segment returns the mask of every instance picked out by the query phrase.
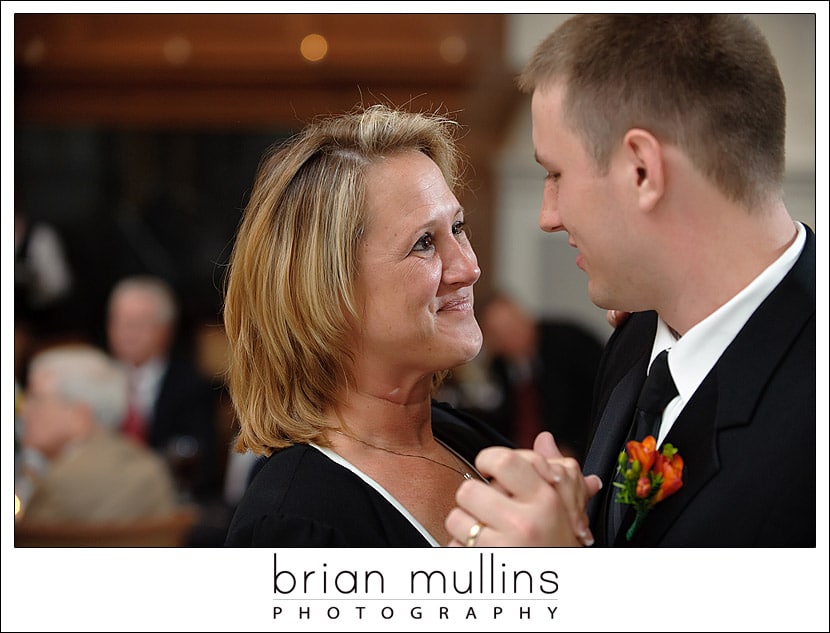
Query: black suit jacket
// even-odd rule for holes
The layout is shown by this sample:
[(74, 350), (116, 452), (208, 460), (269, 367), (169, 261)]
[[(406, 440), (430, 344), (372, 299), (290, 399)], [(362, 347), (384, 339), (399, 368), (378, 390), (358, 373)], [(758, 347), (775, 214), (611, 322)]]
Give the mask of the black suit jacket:
[(154, 407), (148, 443), (173, 464), (176, 440), (183, 438), (193, 438), (198, 446), (197, 460), (194, 469), (186, 475), (190, 480), (187, 486), (197, 501), (209, 501), (218, 496), (221, 488), (221, 460), (226, 454), (223, 446), (220, 454), (217, 426), (217, 417), (219, 392), (200, 374), (189, 360), (182, 356), (175, 355), (169, 360)]
[[(336, 463), (315, 448), (304, 444), (297, 444), (276, 452), (264, 461), (238, 506), (228, 531), (225, 546), (234, 547), (426, 547), (430, 544), (403, 515), (373, 488), (350, 470)], [(508, 441), (485, 424), (452, 409), (448, 405), (435, 403), (432, 412), (433, 434), (472, 463), (479, 451), (487, 446), (499, 444), (509, 445)]]
[(793, 268), (754, 313), (701, 384), (672, 427), (665, 441), (674, 445), (685, 460), (683, 488), (651, 509), (641, 530), (629, 544), (623, 536), (634, 515), (630, 511), (613, 544), (606, 540), (607, 494), (614, 494), (612, 482), (617, 458), (632, 419), (635, 401), (644, 379), (657, 321), (655, 312), (636, 313), (610, 337), (601, 365), (595, 395), (595, 430), (583, 472), (600, 475), (605, 486), (587, 507), (597, 545), (672, 546), (816, 546), (816, 413), (815, 236), (808, 227), (805, 248)]

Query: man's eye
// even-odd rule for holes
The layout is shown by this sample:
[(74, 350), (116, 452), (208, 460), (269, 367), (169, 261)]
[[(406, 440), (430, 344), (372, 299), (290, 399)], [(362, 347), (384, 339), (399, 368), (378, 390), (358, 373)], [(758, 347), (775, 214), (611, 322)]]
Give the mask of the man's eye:
[(462, 220), (463, 221), (458, 221), (453, 224), (452, 231), (454, 235), (466, 234), (467, 230), (467, 226), (466, 222)]

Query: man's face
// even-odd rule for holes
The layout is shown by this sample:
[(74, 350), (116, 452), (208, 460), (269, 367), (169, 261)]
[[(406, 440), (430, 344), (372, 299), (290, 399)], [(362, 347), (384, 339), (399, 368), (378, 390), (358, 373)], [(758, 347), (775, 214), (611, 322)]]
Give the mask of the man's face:
[(171, 326), (161, 319), (157, 299), (152, 293), (137, 289), (130, 289), (114, 297), (110, 305), (107, 325), (109, 345), (113, 356), (122, 362), (138, 366), (151, 359), (163, 356), (169, 347)]
[(593, 303), (603, 308), (621, 308), (626, 304), (621, 294), (630, 282), (627, 276), (634, 272), (626, 236), (630, 229), (626, 222), (628, 208), (635, 203), (625, 181), (627, 168), (622, 160), (612, 156), (611, 168), (604, 174), (598, 169), (581, 140), (565, 122), (562, 104), (564, 89), (556, 84), (535, 90), (532, 100), (533, 141), (536, 159), (546, 172), (539, 222), (541, 229), (547, 232), (566, 231), (570, 245), (578, 250), (576, 265), (588, 275), (588, 293)]
[(49, 371), (41, 369), (30, 372), (27, 392), (23, 402), (22, 415), (24, 422), (23, 444), (38, 451), (50, 460), (58, 455), (66, 444), (72, 440), (77, 429), (79, 416), (84, 416), (83, 405), (70, 402), (58, 395), (56, 377)]

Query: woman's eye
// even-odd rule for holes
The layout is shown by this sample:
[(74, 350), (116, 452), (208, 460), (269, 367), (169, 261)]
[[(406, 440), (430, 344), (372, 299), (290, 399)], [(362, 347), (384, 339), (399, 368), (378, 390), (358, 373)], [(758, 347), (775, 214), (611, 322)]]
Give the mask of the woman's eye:
[(419, 252), (426, 251), (432, 248), (434, 243), (432, 235), (430, 233), (426, 233), (414, 244), (413, 251)]
[[(427, 232), (420, 237), (413, 247), (413, 252), (424, 252), (429, 251), (435, 248), (435, 240), (433, 234)], [(451, 227), (452, 236), (466, 236), (467, 234), (466, 222), (463, 220), (458, 220), (453, 223)]]

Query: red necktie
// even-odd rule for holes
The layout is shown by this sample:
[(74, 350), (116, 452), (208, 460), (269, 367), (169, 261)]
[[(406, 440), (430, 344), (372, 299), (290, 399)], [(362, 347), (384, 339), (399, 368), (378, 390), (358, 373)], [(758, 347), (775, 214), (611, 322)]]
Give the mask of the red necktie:
[(142, 444), (146, 443), (147, 435), (147, 428), (146, 421), (140, 413), (135, 394), (136, 391), (134, 383), (136, 378), (131, 377), (129, 382), (128, 405), (128, 410), (122, 428), (124, 435)]

